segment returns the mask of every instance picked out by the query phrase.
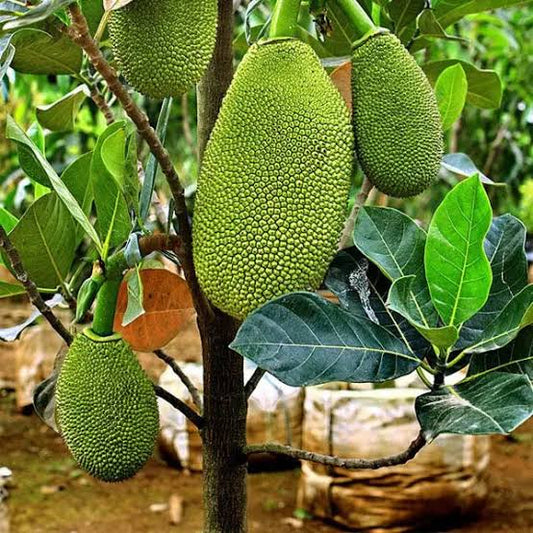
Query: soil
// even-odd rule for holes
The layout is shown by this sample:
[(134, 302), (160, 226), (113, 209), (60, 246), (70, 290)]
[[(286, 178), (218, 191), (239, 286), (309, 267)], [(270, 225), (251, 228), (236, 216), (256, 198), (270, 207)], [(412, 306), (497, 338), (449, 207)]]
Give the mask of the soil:
[[(201, 475), (188, 474), (169, 468), (159, 457), (154, 457), (132, 481), (114, 485), (102, 484), (90, 478), (76, 467), (58, 436), (42, 424), (36, 416), (23, 416), (16, 413), (13, 395), (4, 395), (0, 399), (0, 466), (7, 466), (13, 471), (14, 481), (8, 502), (12, 533), (129, 533), (172, 532), (193, 533), (201, 531), (202, 517)], [(494, 437), (490, 480), (491, 488), (489, 499), (477, 520), (451, 531), (458, 533), (520, 533), (533, 532), (533, 420), (521, 428), (512, 438)], [(250, 474), (249, 479), (249, 531), (267, 532), (275, 528), (276, 533), (303, 532), (323, 533), (338, 531), (334, 526), (308, 519), (289, 523), (302, 514), (294, 507), (299, 470), (281, 472)], [(168, 511), (153, 512), (149, 507), (154, 504), (166, 504), (173, 493), (184, 499), (183, 519), (179, 525), (170, 525)]]

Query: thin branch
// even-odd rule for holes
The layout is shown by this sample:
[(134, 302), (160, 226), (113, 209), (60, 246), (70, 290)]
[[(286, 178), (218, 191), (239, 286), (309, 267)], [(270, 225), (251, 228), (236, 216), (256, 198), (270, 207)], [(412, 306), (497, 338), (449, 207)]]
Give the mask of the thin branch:
[(252, 375), (248, 381), (245, 386), (245, 395), (247, 400), (249, 399), (258, 385), (263, 376), (265, 375), (266, 371), (260, 368), (257, 368)]
[(334, 467), (344, 468), (349, 470), (368, 469), (376, 469), (404, 464), (415, 457), (419, 451), (423, 449), (427, 442), (421, 431), (417, 436), (410, 444), (407, 449), (400, 453), (392, 456), (374, 459), (361, 459), (341, 458), (334, 456), (316, 453), (287, 446), (272, 443), (261, 445), (250, 445), (245, 450), (247, 455), (263, 453), (270, 453), (287, 456), (296, 459), (308, 461)]
[(109, 105), (103, 96), (95, 85), (91, 85), (90, 88), (90, 92), (91, 98), (96, 105), (105, 117), (107, 125), (113, 124), (114, 120), (114, 116)]
[(339, 243), (339, 249), (346, 248), (350, 243), (353, 233), (358, 212), (365, 203), (373, 187), (372, 183), (365, 177), (361, 186), (361, 188), (357, 196), (351, 213), (345, 224), (344, 230)]
[(8, 236), (4, 228), (0, 224), (0, 247), (3, 248), (9, 259), (12, 268), (18, 281), (23, 285), (32, 303), (40, 312), (44, 318), (48, 321), (51, 326), (65, 341), (69, 345), (73, 342), (73, 337), (42, 298), (35, 284), (30, 278), (22, 263), (19, 253), (13, 245)]
[(183, 269), (190, 288), (197, 313), (204, 318), (211, 318), (213, 314), (212, 308), (200, 288), (194, 267), (192, 253), (192, 233), (182, 186), (168, 153), (161, 142), (146, 115), (135, 103), (126, 89), (119, 80), (116, 71), (105, 59), (96, 41), (91, 37), (87, 22), (77, 3), (72, 3), (68, 8), (72, 24), (68, 29), (70, 39), (83, 49), (91, 64), (107, 83), (109, 89), (116, 97), (126, 113), (136, 126), (139, 134), (143, 137), (160, 166), (165, 176), (175, 202), (175, 211), (179, 226), (179, 233), (182, 239), (183, 252)]
[(156, 356), (167, 364), (180, 379), (191, 395), (192, 399), (201, 414), (203, 410), (203, 404), (200, 392), (195, 386), (190, 379), (182, 369), (179, 364), (174, 358), (167, 354), (162, 350), (155, 350), (154, 352)]
[(156, 395), (171, 405), (176, 409), (186, 416), (186, 418), (192, 422), (198, 429), (202, 429), (204, 424), (204, 420), (202, 416), (201, 416), (184, 402), (180, 399), (176, 397), (172, 394), (158, 385), (154, 384), (154, 388)]

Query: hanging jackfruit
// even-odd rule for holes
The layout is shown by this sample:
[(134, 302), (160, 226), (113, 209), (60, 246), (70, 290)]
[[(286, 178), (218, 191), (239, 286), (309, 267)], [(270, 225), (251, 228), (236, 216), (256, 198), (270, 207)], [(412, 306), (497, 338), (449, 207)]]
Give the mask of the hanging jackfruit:
[(407, 197), (416, 195), (428, 188), (437, 175), (440, 167), (443, 149), (443, 139), (440, 115), (434, 93), (424, 73), (396, 36), (384, 30), (371, 35), (354, 45), (352, 60), (353, 121), (357, 157), (364, 172), (373, 185), (386, 194), (397, 197)]
[(258, 306), (277, 296), (290, 292), (318, 287), (336, 250), (345, 218), (353, 164), (353, 139), (349, 113), (339, 93), (322, 67), (318, 58), (308, 45), (291, 38), (278, 38), (261, 42), (252, 46), (242, 61), (226, 96), (206, 150), (199, 179), (193, 226), (193, 245), (195, 265), (202, 288), (213, 303), (228, 314), (241, 319)]
[(99, 479), (110, 482), (122, 481), (131, 477), (142, 467), (152, 453), (159, 429), (158, 406), (153, 386), (139, 364), (130, 346), (118, 335), (99, 337), (89, 329), (77, 335), (68, 352), (61, 368), (56, 389), (56, 420), (65, 443), (80, 466), (90, 474)]
[(173, 0), (169, 1), (151, 0), (134, 0), (127, 5), (112, 12), (109, 27), (114, 55), (127, 81), (138, 91), (153, 98), (175, 97), (181, 95), (201, 79), (208, 65), (214, 49), (217, 25), (217, 0)]

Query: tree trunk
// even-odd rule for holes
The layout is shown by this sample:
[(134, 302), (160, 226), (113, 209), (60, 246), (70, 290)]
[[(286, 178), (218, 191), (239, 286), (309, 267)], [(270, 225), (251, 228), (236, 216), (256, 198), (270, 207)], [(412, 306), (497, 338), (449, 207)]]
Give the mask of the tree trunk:
[[(205, 511), (204, 528), (205, 533), (244, 533), (246, 529), (246, 459), (244, 452), (246, 441), (246, 424), (247, 404), (244, 390), (243, 359), (228, 347), (235, 334), (235, 320), (216, 310), (214, 317), (199, 317), (199, 327), (202, 337), (204, 376), (204, 415), (205, 423), (203, 432), (204, 507)], [(233, 0), (218, 0), (219, 16), (216, 48), (208, 70), (198, 88), (198, 152), (201, 160), (208, 139), (217, 117), (223, 97), (233, 77)]]

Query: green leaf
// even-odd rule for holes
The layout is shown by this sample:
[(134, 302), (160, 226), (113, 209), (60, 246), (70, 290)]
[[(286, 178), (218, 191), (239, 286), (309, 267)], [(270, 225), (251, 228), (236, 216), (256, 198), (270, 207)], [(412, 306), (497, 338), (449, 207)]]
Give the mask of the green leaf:
[[(146, 167), (145, 175), (141, 192), (140, 205), (140, 216), (142, 220), (146, 220), (148, 216), (152, 198), (158, 166), (156, 158), (150, 153)], [(156, 132), (164, 145), (173, 98), (167, 98), (163, 100), (156, 127)]]
[(19, 284), (13, 284), (6, 282), (0, 280), (0, 299), (18, 295), (26, 293), (23, 286)]
[(413, 32), (411, 31), (408, 36), (406, 35), (409, 25), (414, 22), (419, 14), (424, 8), (425, 0), (392, 0), (388, 7), (389, 15), (394, 24), (394, 33), (404, 42), (410, 38)]
[(56, 193), (49, 193), (33, 203), (10, 233), (10, 238), (20, 255), (23, 264), (33, 282), (39, 287), (48, 288), (53, 288), (64, 282), (75, 255), (76, 241), (76, 227), (74, 221), (65, 206)]
[(71, 131), (74, 129), (75, 119), (81, 105), (87, 96), (89, 96), (89, 91), (85, 85), (80, 85), (72, 91), (53, 103), (45, 106), (37, 106), (36, 111), (37, 119), (42, 126), (52, 131), (59, 132)]
[(109, 126), (98, 138), (91, 161), (91, 182), (92, 182), (97, 215), (97, 230), (99, 234), (105, 241), (101, 255), (106, 258), (109, 248), (122, 244), (127, 238), (131, 229), (130, 215), (126, 201), (113, 176), (107, 169), (102, 156), (103, 147), (106, 140), (116, 132), (125, 128), (125, 121), (120, 121)]
[(440, 23), (443, 27), (447, 27), (469, 14), (478, 13), (485, 11), (524, 3), (524, 0), (434, 0), (432, 4), (436, 15)]
[(465, 104), (468, 86), (467, 82), (466, 75), (461, 65), (458, 63), (443, 70), (439, 76), (435, 85), (435, 91), (442, 122), (442, 126), (444, 131), (451, 127), (461, 115)]
[(378, 266), (391, 281), (407, 276), (414, 275), (411, 298), (418, 311), (415, 319), (426, 327), (433, 327), (437, 325), (438, 317), (431, 300), (424, 269), (424, 248), (426, 240), (426, 233), (415, 222), (406, 215), (394, 209), (367, 206), (361, 208), (356, 220), (353, 237), (354, 243), (361, 252)]
[(395, 337), (403, 339), (406, 344), (417, 356), (422, 357), (431, 347), (423, 337), (409, 324), (405, 318), (389, 309), (386, 305), (386, 300), (391, 284), (377, 266), (369, 262), (355, 246), (338, 252), (330, 265), (324, 284), (337, 296), (342, 307), (350, 313), (360, 316), (384, 327)]
[(125, 159), (126, 147), (125, 149), (126, 139), (125, 126), (118, 129), (104, 138), (101, 148), (101, 158), (107, 170), (115, 180), (116, 183), (121, 191), (123, 191), (125, 179)]
[(93, 193), (90, 178), (90, 165), (92, 157), (92, 152), (89, 152), (79, 157), (70, 164), (63, 172), (61, 178), (80, 206), (87, 217), (90, 216), (93, 199)]
[(491, 371), (506, 372), (518, 374), (524, 374), (533, 380), (533, 326), (522, 329), (517, 336), (512, 342), (497, 350), (481, 353), (477, 353), (472, 356), (468, 371), (469, 377), (487, 373)]
[(533, 324), (533, 285), (529, 285), (510, 300), (500, 313), (486, 328), (473, 346), (466, 348), (464, 352), (471, 353), (475, 353), (484, 352), (497, 349), (504, 346), (514, 339), (521, 329)]
[(509, 434), (533, 414), (533, 388), (527, 376), (495, 372), (472, 380), (467, 379), (455, 386), (447, 386), (418, 397), (415, 404), (417, 416), (426, 438), (431, 440), (443, 433), (468, 434), (476, 435), (483, 434)]
[(18, 221), (17, 217), (10, 213), (9, 211), (2, 207), (0, 207), (0, 226), (2, 226), (6, 232), (10, 232), (12, 228), (16, 225)]
[(418, 309), (412, 296), (413, 293), (412, 286), (416, 276), (408, 276), (395, 280), (390, 290), (388, 298), (388, 306), (394, 311), (405, 317), (414, 328), (426, 339), (432, 344), (440, 348), (446, 349), (450, 347), (457, 341), (459, 333), (455, 326), (434, 327), (430, 328), (422, 325), (416, 317), (419, 316)]
[(469, 156), (463, 153), (455, 152), (457, 153), (444, 154), (441, 164), (448, 171), (464, 178), (468, 178), (477, 173), (483, 184), (500, 187), (506, 187), (507, 184), (503, 182), (495, 182), (493, 181), (479, 170), (475, 164), (470, 158)]
[(143, 306), (143, 284), (140, 275), (140, 266), (139, 266), (126, 275), (127, 287), (127, 306), (123, 317), (122, 324), (123, 327), (127, 326), (145, 313), (145, 310)]
[(459, 341), (455, 348), (461, 350), (474, 344), (481, 335), (484, 329), (496, 318), (513, 297), (517, 295), (527, 284), (527, 262), (525, 250), (526, 229), (521, 221), (511, 215), (506, 214), (493, 220), (484, 243), (485, 252), (489, 260), (492, 272), (492, 283), (488, 299), (483, 308), (464, 324), (461, 329)]
[(102, 246), (101, 242), (96, 232), (85, 214), (75, 198), (46, 159), (40, 152), (34, 144), (17, 124), (12, 117), (8, 115), (7, 117), (6, 138), (10, 139), (16, 142), (19, 147), (23, 146), (31, 151), (32, 156), (37, 164), (43, 168), (51, 185), (71, 214), (97, 246), (98, 250), (101, 250)]
[(418, 16), (416, 25), (419, 31), (419, 35), (413, 39), (413, 43), (409, 50), (412, 53), (424, 48), (428, 45), (428, 39), (430, 41), (439, 39), (453, 41), (466, 41), (466, 40), (458, 36), (447, 34), (446, 32), (437, 19), (433, 10), (425, 8)]
[(492, 280), (492, 275), (489, 262), (483, 248), (483, 242), (491, 223), (492, 213), (490, 203), (477, 175), (457, 184), (447, 195), (436, 211), (429, 227), (424, 259), (427, 279), (432, 301), (445, 325), (460, 325), (476, 313), (487, 302)]
[(314, 385), (334, 381), (359, 382), (383, 382), (411, 372), (419, 366), (420, 362), (402, 341), (390, 334), (388, 330), (363, 317), (351, 314), (313, 293), (293, 293), (271, 301), (249, 315), (240, 328), (230, 347), (269, 372), (286, 384), (294, 386)]
[(82, 284), (77, 295), (77, 302), (75, 319), (78, 323), (83, 319), (91, 307), (104, 281), (104, 277), (102, 276), (96, 278), (92, 276), (86, 279)]
[(64, 74), (75, 75), (79, 73), (82, 63), (82, 50), (67, 37), (60, 33), (52, 30), (48, 31), (32, 28), (25, 28), (15, 31), (10, 42), (15, 48), (15, 54), (11, 66), (19, 72), (29, 74)]
[(483, 109), (496, 109), (500, 107), (503, 91), (502, 82), (497, 72), (493, 70), (489, 70), (479, 69), (474, 65), (468, 62), (456, 59), (429, 62), (424, 65), (423, 69), (432, 85), (435, 84), (441, 72), (453, 65), (460, 64), (466, 74), (468, 87), (466, 101), (473, 105)]

